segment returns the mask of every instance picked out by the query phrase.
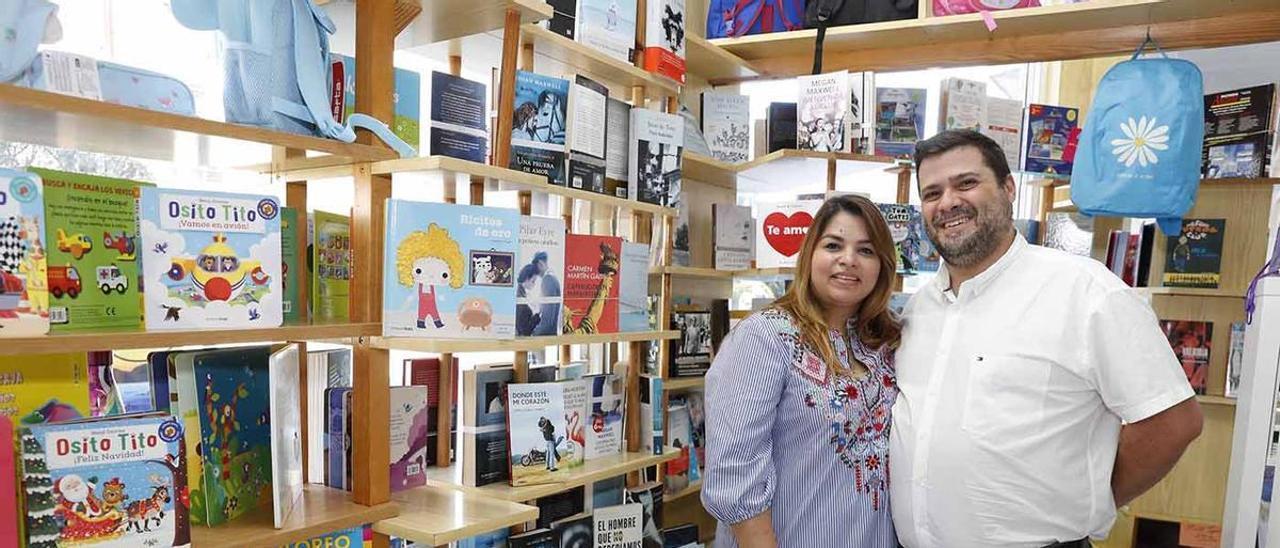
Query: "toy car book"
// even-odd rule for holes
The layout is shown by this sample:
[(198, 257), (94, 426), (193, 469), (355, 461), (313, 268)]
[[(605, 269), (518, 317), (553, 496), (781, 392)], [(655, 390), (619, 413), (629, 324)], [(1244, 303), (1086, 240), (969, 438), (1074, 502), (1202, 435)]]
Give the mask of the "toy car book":
[(0, 169), (0, 338), (39, 335), (49, 331), (49, 300), (47, 280), (47, 252), (45, 238), (45, 218), (40, 177), (34, 173), (5, 169)]
[(561, 465), (562, 460), (581, 456), (570, 454), (575, 450), (573, 444), (566, 442), (567, 431), (564, 401), (563, 384), (545, 383), (507, 384), (509, 446), (510, 450), (511, 485), (518, 486), (562, 482), (568, 475), (567, 467)]

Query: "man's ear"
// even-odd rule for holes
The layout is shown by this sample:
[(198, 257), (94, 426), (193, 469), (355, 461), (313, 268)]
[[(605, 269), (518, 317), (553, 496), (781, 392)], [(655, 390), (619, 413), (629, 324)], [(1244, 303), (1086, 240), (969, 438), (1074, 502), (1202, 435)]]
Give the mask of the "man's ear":
[(1016, 203), (1017, 191), (1016, 182), (1012, 174), (1008, 174), (1002, 184), (1002, 189), (1011, 203)]

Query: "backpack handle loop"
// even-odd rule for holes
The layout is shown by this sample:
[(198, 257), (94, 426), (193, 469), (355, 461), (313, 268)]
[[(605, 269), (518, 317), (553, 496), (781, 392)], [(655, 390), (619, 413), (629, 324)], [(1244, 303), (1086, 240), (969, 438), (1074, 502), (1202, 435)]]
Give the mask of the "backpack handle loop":
[(1135, 60), (1139, 58), (1149, 45), (1155, 49), (1163, 58), (1167, 59), (1169, 57), (1165, 52), (1151, 36), (1150, 29), (1148, 26), (1144, 40), (1135, 51), (1131, 57), (1131, 60)]

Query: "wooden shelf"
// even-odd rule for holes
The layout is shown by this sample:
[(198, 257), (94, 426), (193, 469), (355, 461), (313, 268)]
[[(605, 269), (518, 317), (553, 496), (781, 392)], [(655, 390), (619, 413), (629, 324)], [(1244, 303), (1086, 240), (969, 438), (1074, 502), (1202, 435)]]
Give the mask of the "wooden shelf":
[(1237, 405), (1237, 399), (1232, 397), (1219, 396), (1213, 395), (1197, 395), (1196, 400), (1202, 404), (1212, 405), (1235, 406)]
[(553, 16), (553, 7), (540, 0), (426, 0), (431, 6), (417, 17), (396, 42), (397, 49), (423, 46), (502, 29), (505, 21), (505, 15), (508, 9), (519, 10), (521, 23), (535, 23)]
[(1140, 287), (1133, 289), (1137, 292), (1152, 295), (1207, 298), (1219, 298), (1242, 299), (1246, 296), (1242, 292), (1211, 288), (1191, 288), (1169, 287)]
[[(1280, 184), (1280, 178), (1224, 178), (1220, 179), (1201, 179), (1200, 187), (1222, 187), (1226, 186), (1247, 187), (1268, 187)], [(1065, 182), (1053, 185), (1053, 201), (1050, 212), (1078, 212), (1077, 208), (1071, 199), (1071, 187), (1068, 179)]]
[(213, 345), (300, 340), (350, 342), (359, 337), (379, 334), (382, 326), (378, 323), (335, 323), (331, 324), (297, 324), (271, 328), (177, 330), (167, 331), (107, 330), (78, 333), (59, 333), (37, 336), (0, 339), (0, 355), (44, 354), (51, 353), (148, 348), (164, 348), (197, 345)]
[(816, 191), (826, 191), (828, 167), (834, 162), (837, 181), (843, 176), (866, 171), (882, 172), (887, 165), (895, 164), (893, 157), (843, 153), (834, 153), (786, 149), (773, 152), (737, 166), (738, 176), (736, 189), (741, 193), (777, 192), (780, 186), (799, 191), (810, 188)]
[(0, 140), (134, 157), (171, 161), (192, 158), (208, 159), (211, 149), (217, 146), (236, 151), (235, 161), (245, 163), (246, 156), (270, 159), (270, 146), (280, 146), (327, 153), (344, 159), (369, 161), (393, 158), (395, 153), (384, 147), (345, 143), (335, 140), (300, 135), (126, 106), (4, 84), (0, 84)]
[(673, 501), (684, 498), (691, 495), (696, 495), (700, 494), (702, 486), (702, 480), (697, 480), (690, 483), (688, 487), (676, 493), (664, 497), (664, 503)]
[(735, 277), (740, 278), (756, 278), (779, 277), (790, 277), (795, 275), (795, 267), (780, 267), (778, 268), (766, 268), (762, 269), (756, 268), (745, 270), (735, 272)]
[(669, 391), (678, 391), (699, 390), (705, 388), (705, 376), (697, 377), (669, 378), (663, 380), (663, 389)]
[(397, 337), (371, 337), (369, 344), (375, 348), (433, 353), (452, 353), (473, 352), (536, 351), (551, 346), (676, 339), (680, 337), (678, 331), (668, 331), (615, 333), (586, 335), (574, 335), (522, 338), (501, 340), (485, 339), (440, 339)]
[(252, 512), (244, 517), (217, 527), (191, 526), (192, 546), (254, 547), (291, 545), (316, 536), (393, 517), (398, 514), (398, 505), (394, 502), (370, 506), (365, 506), (351, 502), (350, 493), (317, 485), (307, 485), (301, 503), (287, 519), (282, 529), (273, 528), (273, 516), (270, 510)]
[(713, 86), (736, 81), (759, 78), (762, 74), (748, 62), (719, 46), (713, 44), (704, 38), (691, 34), (686, 34), (687, 53), (686, 60), (686, 74), (706, 80)]
[(718, 160), (714, 158), (690, 152), (686, 149), (682, 156), (682, 180), (704, 183), (733, 190), (737, 188), (737, 180), (738, 166)]
[(659, 268), (655, 268), (650, 271), (650, 275), (657, 275), (668, 274), (676, 277), (695, 278), (720, 279), (731, 280), (735, 275), (735, 271), (721, 270), (710, 268), (687, 267), (679, 266), (667, 266)]
[(448, 468), (430, 468), (426, 471), (428, 484), (513, 502), (523, 502), (566, 491), (592, 482), (617, 476), (676, 459), (681, 453), (676, 450), (670, 450), (662, 455), (656, 455), (644, 453), (628, 453), (586, 461), (583, 466), (573, 471), (567, 480), (559, 483), (518, 487), (513, 487), (506, 483), (489, 485), (478, 487), (463, 485), (461, 479), (461, 469), (457, 463)]
[(431, 546), (442, 546), (458, 540), (536, 520), (539, 514), (538, 507), (478, 495), (458, 490), (436, 486), (425, 486), (392, 494), (392, 499), (399, 504), (400, 515), (373, 523), (374, 531)]
[(573, 68), (603, 79), (602, 83), (628, 87), (643, 86), (647, 97), (656, 99), (679, 94), (680, 85), (672, 80), (648, 72), (630, 63), (610, 56), (598, 50), (581, 43), (571, 40), (535, 24), (526, 24), (521, 27), (521, 39), (524, 44), (533, 44), (534, 52), (547, 56)]
[[(1066, 60), (1128, 54), (1149, 32), (1166, 50), (1223, 46), (1280, 40), (1280, 6), (1272, 0), (1239, 0), (1231, 2), (1214, 2), (1202, 0), (1094, 0), (1084, 3), (990, 12), (998, 28), (989, 32), (980, 13), (845, 26), (827, 29), (825, 69), (896, 71), (946, 67)], [(756, 70), (778, 79), (811, 72), (813, 43), (817, 30), (808, 29), (710, 41), (752, 64)]]

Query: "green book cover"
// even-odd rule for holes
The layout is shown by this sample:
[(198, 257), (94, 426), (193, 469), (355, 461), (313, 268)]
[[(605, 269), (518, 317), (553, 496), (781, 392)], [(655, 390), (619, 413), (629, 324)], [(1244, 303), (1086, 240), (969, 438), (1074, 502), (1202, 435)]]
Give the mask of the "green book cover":
[(141, 326), (141, 295), (139, 286), (138, 239), (138, 199), (142, 182), (33, 168), (43, 179), (46, 209), (47, 275), (50, 298), (50, 320), (52, 333), (114, 328), (137, 328)]
[(351, 274), (350, 217), (315, 210), (312, 214), (313, 229), (311, 247), (313, 269), (311, 303), (315, 322), (340, 322), (349, 320), (348, 298)]
[(297, 281), (298, 265), (298, 244), (296, 230), (298, 220), (296, 208), (284, 207), (282, 211), (281, 226), (281, 241), (282, 263), (283, 310), (285, 323), (296, 323), (305, 316), (297, 305), (299, 293)]

